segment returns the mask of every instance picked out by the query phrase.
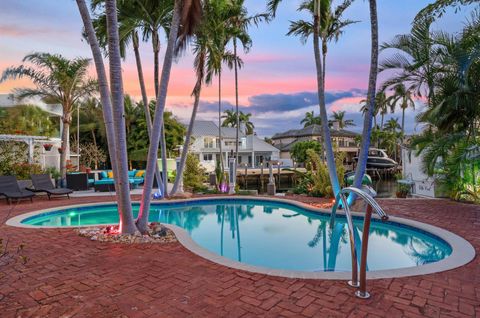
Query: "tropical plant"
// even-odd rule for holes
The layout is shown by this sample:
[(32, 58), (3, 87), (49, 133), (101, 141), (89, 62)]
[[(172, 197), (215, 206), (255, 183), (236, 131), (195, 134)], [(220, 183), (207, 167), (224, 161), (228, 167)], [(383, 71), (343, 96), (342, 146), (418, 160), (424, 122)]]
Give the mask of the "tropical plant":
[(254, 133), (254, 128), (255, 128), (254, 124), (250, 121), (251, 113), (246, 114), (242, 112), (243, 111), (238, 112), (239, 115), (237, 119), (237, 112), (236, 112), (232, 110), (228, 110), (224, 111), (225, 115), (221, 117), (224, 118), (224, 119), (222, 123), (222, 127), (237, 127), (237, 125), (243, 126), (241, 125), (243, 124), (246, 130), (242, 132), (248, 135), (250, 135)]
[(404, 84), (396, 84), (393, 88), (393, 95), (389, 96), (386, 101), (390, 108), (392, 113), (395, 112), (395, 109), (398, 105), (402, 110), (402, 120), (401, 129), (402, 135), (404, 135), (405, 129), (405, 113), (406, 109), (410, 108), (415, 109), (415, 102), (413, 98), (413, 94), (408, 90), (406, 88)]
[(22, 100), (28, 98), (39, 98), (48, 103), (61, 104), (63, 113), (62, 117), (63, 127), (61, 137), (63, 150), (60, 160), (60, 170), (62, 174), (62, 179), (65, 179), (66, 173), (66, 162), (68, 158), (70, 148), (69, 141), (69, 131), (72, 118), (72, 111), (76, 103), (89, 96), (97, 91), (97, 82), (88, 77), (88, 68), (90, 64), (90, 59), (82, 58), (77, 58), (70, 60), (58, 54), (42, 53), (36, 52), (25, 56), (22, 61), (22, 65), (5, 69), (0, 79), (0, 82), (10, 79), (20, 79), (25, 78), (31, 80), (34, 86), (33, 88), (18, 88), (13, 91), (17, 99)]
[(310, 149), (314, 150), (316, 153), (320, 153), (321, 149), (321, 144), (317, 141), (311, 140), (307, 140), (309, 141), (302, 141), (295, 143), (292, 147), (290, 151), (291, 157), (296, 163), (300, 163), (304, 164), (307, 160), (308, 159), (307, 152)]
[(175, 4), (174, 9), (167, 47), (165, 53), (158, 95), (157, 96), (155, 111), (152, 128), (153, 127), (148, 153), (144, 189), (142, 196), (142, 203), (137, 222), (137, 225), (141, 231), (146, 230), (148, 219), (155, 167), (157, 164), (157, 156), (158, 146), (160, 139), (161, 128), (163, 124), (163, 117), (165, 109), (168, 85), (174, 56), (175, 47), (178, 42), (182, 43), (192, 36), (195, 29), (199, 23), (202, 9), (200, 0), (192, 0), (188, 1), (182, 0), (175, 0)]
[(337, 111), (339, 112), (333, 111), (332, 115), (331, 116), (331, 122), (337, 122), (339, 126), (340, 129), (343, 129), (351, 126), (355, 126), (355, 124), (353, 120), (349, 119), (345, 119), (345, 117), (346, 111)]
[(303, 126), (306, 127), (314, 125), (321, 125), (321, 120), (319, 116), (315, 116), (314, 113), (314, 111), (310, 111), (305, 113), (305, 117), (302, 119), (300, 123), (305, 125)]
[[(182, 178), (186, 160), (191, 141), (191, 137), (199, 105), (203, 84), (211, 84), (214, 76), (219, 73), (225, 54), (222, 55), (225, 49), (226, 40), (224, 31), (226, 22), (225, 19), (227, 17), (225, 13), (226, 5), (223, 1), (205, 1), (202, 8), (203, 16), (202, 21), (196, 29), (193, 39), (194, 66), (196, 75), (196, 83), (192, 93), (194, 96), (194, 103), (190, 120), (180, 160), (180, 166), (171, 193), (172, 195), (183, 190), (179, 188), (181, 178)], [(219, 84), (219, 99), (221, 95), (221, 88)], [(180, 48), (181, 49), (185, 48), (182, 42)], [(220, 158), (224, 157), (220, 150)], [(219, 102), (219, 112), (221, 108), (221, 104)]]
[(46, 136), (51, 137), (58, 134), (58, 123), (54, 122), (49, 114), (37, 106), (27, 105), (18, 105), (18, 106), (6, 108), (3, 109), (3, 115), (0, 121), (0, 134), (18, 134), (40, 136)]
[(104, 151), (95, 144), (91, 143), (86, 144), (82, 144), (80, 148), (80, 164), (94, 169), (96, 170), (99, 169), (99, 165), (106, 162), (107, 157)]
[(23, 162), (28, 160), (28, 146), (25, 142), (9, 141), (0, 141), (0, 175), (11, 175), (13, 170), (12, 166), (19, 162)]

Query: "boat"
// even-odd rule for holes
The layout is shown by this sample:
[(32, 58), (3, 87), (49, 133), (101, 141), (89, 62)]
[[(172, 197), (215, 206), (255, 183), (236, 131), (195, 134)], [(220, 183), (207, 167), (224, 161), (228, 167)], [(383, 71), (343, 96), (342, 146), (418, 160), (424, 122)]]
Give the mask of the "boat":
[[(368, 152), (367, 167), (367, 168), (378, 169), (387, 169), (396, 167), (399, 164), (394, 160), (390, 158), (389, 158), (384, 149), (370, 148)], [(358, 162), (358, 156), (353, 159)]]

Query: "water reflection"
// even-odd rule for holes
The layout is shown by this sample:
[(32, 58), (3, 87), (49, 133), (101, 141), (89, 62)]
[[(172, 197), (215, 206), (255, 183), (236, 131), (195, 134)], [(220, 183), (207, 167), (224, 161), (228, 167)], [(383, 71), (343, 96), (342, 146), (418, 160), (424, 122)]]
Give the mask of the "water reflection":
[[(178, 207), (153, 205), (150, 215), (150, 221), (173, 224), (186, 230), (197, 244), (215, 253), (233, 260), (259, 266), (281, 269), (312, 271), (351, 271), (351, 254), (347, 227), (344, 218), (339, 217), (331, 229), (328, 215), (320, 215), (304, 211), (300, 208), (278, 203), (272, 203), (251, 200), (246, 204), (233, 204), (224, 201), (214, 204), (189, 205)], [(373, 270), (410, 267), (437, 261), (450, 255), (451, 251), (447, 245), (427, 235), (411, 229), (372, 221), (369, 243), (369, 253), (367, 261), (367, 269)], [(57, 226), (118, 223), (118, 212), (115, 206), (98, 206), (89, 208), (66, 210), (59, 214), (42, 216), (32, 220), (30, 224)], [(354, 220), (354, 231), (357, 252), (360, 261), (363, 220)], [(134, 206), (134, 213), (138, 213), (138, 206)]]

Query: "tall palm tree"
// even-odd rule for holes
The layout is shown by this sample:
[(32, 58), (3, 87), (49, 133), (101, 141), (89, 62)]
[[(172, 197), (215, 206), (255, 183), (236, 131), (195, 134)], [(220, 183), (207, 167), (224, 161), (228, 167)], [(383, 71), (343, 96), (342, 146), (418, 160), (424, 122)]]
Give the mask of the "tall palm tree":
[(404, 135), (405, 127), (405, 112), (407, 108), (415, 109), (415, 102), (413, 98), (413, 95), (410, 90), (407, 89), (404, 84), (398, 84), (393, 87), (394, 94), (387, 98), (386, 103), (390, 106), (392, 113), (394, 112), (396, 107), (399, 106), (402, 110), (402, 120), (401, 129), (402, 135)]
[[(112, 169), (115, 175), (119, 176), (121, 173), (119, 169), (120, 164), (124, 168), (127, 166), (126, 161), (126, 148), (124, 156), (117, 156), (117, 141), (116, 128), (114, 124), (114, 119), (111, 95), (107, 78), (104, 64), (100, 47), (85, 0), (76, 0), (83, 23), (89, 44), (91, 48), (97, 73), (102, 105), (103, 113), (106, 129), (109, 154), (112, 165)], [(134, 233), (137, 229), (134, 222), (130, 201), (130, 197), (129, 192), (123, 191), (125, 184), (121, 184), (120, 178), (115, 177), (114, 180), (117, 191), (116, 191), (120, 220), (120, 227), (121, 233)], [(116, 15), (115, 8), (109, 7), (109, 15), (113, 20), (112, 16)], [(112, 45), (114, 45), (115, 30), (112, 28), (118, 26), (114, 24), (111, 29), (113, 34)], [(126, 186), (129, 187), (128, 180)], [(118, 163), (123, 160), (122, 164)]]
[(401, 126), (399, 123), (399, 119), (397, 118), (391, 118), (385, 123), (383, 128), (384, 128), (385, 131), (394, 132), (398, 132), (398, 130), (401, 130)]
[(200, 20), (201, 14), (201, 1), (197, 0), (175, 0), (171, 26), (164, 58), (164, 61), (156, 104), (153, 122), (153, 128), (149, 148), (142, 201), (137, 222), (137, 226), (142, 232), (147, 230), (148, 219), (153, 181), (153, 176), (157, 159), (158, 145), (160, 140), (161, 128), (163, 125), (163, 119), (165, 108), (167, 93), (171, 70), (174, 57), (176, 43), (181, 42), (192, 35)]
[(303, 126), (306, 127), (316, 124), (317, 125), (321, 125), (321, 120), (319, 116), (315, 116), (314, 113), (314, 111), (310, 111), (305, 113), (305, 117), (302, 119), (300, 123), (305, 125)]
[(345, 119), (345, 117), (346, 111), (337, 111), (339, 112), (334, 111), (331, 116), (332, 121), (334, 121), (338, 122), (340, 130), (351, 126), (355, 126), (355, 124), (353, 120), (349, 119)]
[[(371, 31), (371, 57), (367, 98), (368, 104), (369, 106), (364, 118), (361, 146), (358, 158), (358, 163), (356, 168), (353, 186), (359, 188), (361, 188), (363, 177), (365, 173), (372, 129), (372, 120), (375, 108), (375, 102), (378, 68), (378, 56), (379, 52), (378, 41), (378, 21), (376, 0), (369, 0)], [(353, 194), (348, 197), (348, 203), (352, 204), (356, 198)]]
[(250, 117), (252, 116), (251, 112), (246, 114), (241, 111), (237, 114), (238, 113), (233, 110), (227, 110), (223, 113), (227, 114), (221, 117), (224, 118), (224, 119), (222, 123), (222, 127), (232, 127), (239, 128), (238, 125), (244, 124), (245, 128), (244, 134), (250, 135), (254, 133), (254, 129), (255, 127), (253, 123), (251, 122)]
[[(149, 137), (151, 134), (152, 126), (147, 94), (145, 84), (139, 47), (139, 30), (142, 34), (142, 39), (145, 41), (151, 40), (154, 58), (154, 79), (155, 97), (158, 93), (159, 65), (160, 41), (159, 36), (161, 28), (167, 33), (170, 27), (173, 8), (173, 0), (164, 1), (142, 0), (127, 1), (123, 0), (119, 2), (118, 11), (120, 26), (120, 44), (121, 52), (125, 55), (127, 45), (132, 41), (135, 58), (144, 108), (144, 112), (147, 119), (146, 123)], [(105, 14), (99, 14), (94, 23), (101, 44), (106, 45), (105, 18)], [(162, 148), (162, 170), (166, 170), (166, 151), (165, 130), (162, 126), (162, 135), (160, 143)], [(163, 181), (160, 177), (159, 169), (156, 167), (155, 173), (159, 186), (164, 194), (166, 193), (166, 173), (163, 173)], [(94, 10), (102, 6), (105, 0), (94, 0), (91, 5)]]
[[(319, 34), (322, 44), (323, 82), (325, 85), (326, 63), (326, 59), (328, 51), (328, 43), (332, 41), (338, 42), (346, 27), (360, 21), (346, 20), (342, 20), (342, 17), (346, 9), (352, 4), (353, 0), (345, 0), (332, 11), (332, 0), (320, 0), (322, 9), (320, 16), (320, 30)], [(301, 40), (305, 43), (307, 42), (309, 36), (313, 34), (313, 22), (302, 20), (291, 22), (289, 31), (286, 35), (293, 35), (300, 36)], [(313, 13), (314, 5), (314, 0), (307, 0), (302, 2), (297, 11), (305, 11), (311, 14)]]
[(66, 177), (66, 165), (67, 157), (70, 153), (69, 136), (69, 131), (72, 120), (72, 112), (76, 103), (80, 102), (84, 98), (91, 96), (98, 88), (96, 81), (88, 77), (88, 68), (90, 64), (90, 59), (84, 58), (77, 58), (70, 60), (60, 55), (54, 54), (36, 52), (25, 56), (22, 61), (26, 64), (5, 69), (0, 79), (0, 82), (10, 79), (17, 79), (26, 78), (32, 81), (35, 87), (33, 88), (19, 88), (14, 91), (16, 98), (20, 100), (34, 97), (38, 97), (48, 103), (54, 103), (61, 104), (63, 113), (62, 118), (63, 128), (61, 134), (62, 146), (63, 150), (61, 154), (60, 169), (63, 183)]
[[(236, 60), (238, 56), (237, 50), (238, 42), (242, 45), (245, 54), (251, 49), (252, 41), (248, 33), (248, 29), (252, 23), (256, 25), (263, 20), (268, 20), (268, 14), (258, 14), (253, 16), (249, 16), (243, 0), (231, 0), (231, 4), (229, 12), (229, 18), (227, 24), (230, 31), (229, 33), (230, 37), (228, 40), (233, 42), (233, 55)], [(232, 127), (236, 127), (236, 139), (235, 154), (236, 162), (238, 165), (238, 156), (239, 134), (240, 125), (239, 106), (238, 79), (238, 68), (242, 65), (238, 63), (234, 63), (235, 89), (235, 99), (236, 125)]]
[[(175, 181), (171, 193), (173, 195), (184, 190), (179, 188), (180, 183), (184, 171), (194, 125), (199, 105), (201, 95), (201, 91), (204, 83), (210, 85), (221, 61), (219, 61), (219, 51), (223, 50), (222, 46), (224, 42), (221, 32), (217, 32), (224, 22), (221, 18), (224, 8), (220, 1), (205, 1), (202, 5), (203, 16), (202, 21), (198, 27), (194, 35), (193, 40), (194, 66), (197, 80), (192, 93), (194, 97), (194, 103), (190, 120), (180, 160), (179, 170), (177, 172)], [(184, 42), (179, 49), (184, 49)]]

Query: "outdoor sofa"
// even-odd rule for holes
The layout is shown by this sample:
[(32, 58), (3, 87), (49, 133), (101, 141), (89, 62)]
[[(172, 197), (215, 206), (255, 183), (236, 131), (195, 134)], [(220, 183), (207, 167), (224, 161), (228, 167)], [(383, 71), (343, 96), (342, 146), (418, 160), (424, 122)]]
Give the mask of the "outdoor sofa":
[(30, 199), (31, 202), (33, 202), (33, 198), (36, 194), (26, 189), (21, 189), (18, 184), (18, 182), (15, 176), (0, 176), (0, 196), (6, 197), (7, 202), (9, 205), (14, 198), (17, 202), (21, 199)]
[[(101, 171), (98, 176), (98, 180), (94, 181), (94, 186), (95, 192), (111, 192), (115, 191), (115, 187), (113, 173), (112, 171)], [(145, 172), (142, 170), (132, 170), (128, 172), (130, 189), (133, 189), (144, 183), (144, 176), (143, 178)]]
[(51, 198), (51, 196), (56, 196), (65, 195), (70, 198), (69, 194), (73, 193), (73, 190), (66, 188), (55, 188), (49, 175), (47, 174), (40, 174), (36, 175), (31, 175), (31, 178), (33, 186), (34, 187), (27, 189), (33, 192), (44, 192), (47, 194), (49, 201)]

